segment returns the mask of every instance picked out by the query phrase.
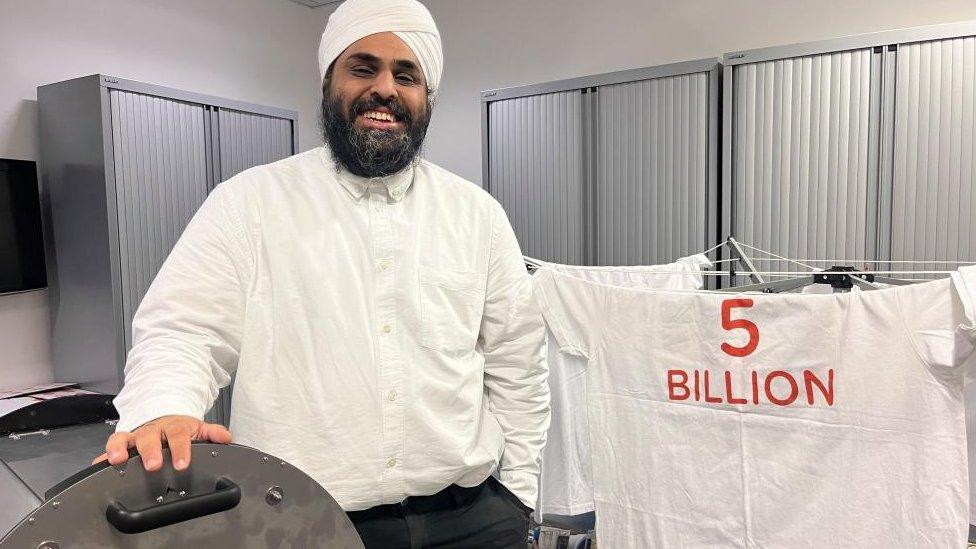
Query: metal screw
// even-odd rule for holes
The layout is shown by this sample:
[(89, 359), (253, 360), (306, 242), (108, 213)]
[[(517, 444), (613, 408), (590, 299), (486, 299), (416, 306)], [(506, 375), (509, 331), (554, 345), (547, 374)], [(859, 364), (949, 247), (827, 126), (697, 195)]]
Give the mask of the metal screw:
[(186, 492), (185, 490), (181, 490), (178, 494), (181, 498), (186, 496)]
[(119, 472), (119, 476), (125, 476), (125, 469), (119, 469), (118, 472)]
[(275, 506), (282, 502), (283, 497), (282, 489), (278, 486), (272, 486), (268, 491), (265, 499), (268, 504), (272, 506)]
[(268, 463), (269, 459), (267, 456), (263, 456), (265, 457), (262, 457), (262, 461), (266, 463), (267, 461)]
[(33, 517), (29, 517), (28, 519), (28, 523), (30, 524), (34, 524), (35, 522), (35, 518)]
[(54, 509), (58, 509), (60, 505), (60, 503), (59, 501), (56, 501), (52, 502), (52, 508)]
[(212, 457), (217, 457), (218, 453), (217, 451), (212, 451), (211, 454)]
[(164, 500), (163, 496), (158, 496), (155, 501), (156, 501), (157, 504), (162, 504)]

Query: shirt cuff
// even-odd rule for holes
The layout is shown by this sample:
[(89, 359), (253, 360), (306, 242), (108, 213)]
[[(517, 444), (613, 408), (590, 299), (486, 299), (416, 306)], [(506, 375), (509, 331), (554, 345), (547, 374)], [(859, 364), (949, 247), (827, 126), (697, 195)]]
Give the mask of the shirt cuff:
[(201, 419), (203, 414), (199, 413), (198, 407), (189, 402), (173, 399), (157, 399), (148, 401), (140, 402), (136, 408), (131, 410), (119, 409), (120, 419), (116, 426), (116, 432), (124, 431), (129, 432), (148, 422), (163, 416), (174, 415), (183, 415)]

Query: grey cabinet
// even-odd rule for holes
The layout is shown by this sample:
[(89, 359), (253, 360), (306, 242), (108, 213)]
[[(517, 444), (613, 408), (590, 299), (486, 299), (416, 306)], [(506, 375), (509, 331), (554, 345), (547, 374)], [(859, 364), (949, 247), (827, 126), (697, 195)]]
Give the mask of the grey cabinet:
[[(972, 188), (976, 134), (976, 23), (969, 22), (885, 32), (826, 41), (724, 54), (722, 234), (790, 258), (815, 259), (820, 267), (831, 263), (899, 270), (943, 270), (956, 267), (952, 261), (976, 261), (976, 240), (973, 236), (976, 196)], [(758, 267), (792, 271), (795, 267), (783, 262), (760, 263)], [(904, 263), (927, 260), (934, 263)]]
[(711, 59), (592, 76), (532, 86), (483, 92), (483, 184), (507, 210), (524, 253), (538, 259), (573, 264), (625, 265), (664, 263), (705, 249), (717, 239), (717, 176), (718, 64)]
[[(159, 268), (210, 190), (221, 181), (247, 168), (287, 157), (297, 151), (297, 112), (255, 105), (99, 75), (38, 87), (42, 185), (52, 212), (47, 229), (51, 270), (54, 379), (82, 383), (84, 388), (113, 393), (121, 387), (126, 354), (131, 346), (131, 319)], [(225, 392), (210, 419), (226, 422), (228, 409)]]

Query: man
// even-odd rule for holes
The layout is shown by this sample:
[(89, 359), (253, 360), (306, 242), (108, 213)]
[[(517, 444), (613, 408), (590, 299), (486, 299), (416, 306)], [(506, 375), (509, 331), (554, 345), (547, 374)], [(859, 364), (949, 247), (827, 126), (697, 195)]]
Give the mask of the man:
[(324, 147), (245, 172), (219, 185), (194, 217), (157, 276), (135, 316), (125, 385), (115, 402), (122, 418), (105, 448), (108, 461), (118, 465), (135, 446), (147, 470), (163, 467), (161, 444), (167, 442), (175, 469), (189, 467), (191, 439), (230, 443), (230, 431), (200, 420), (236, 370), (231, 427), (235, 440), (291, 461), (321, 483), (351, 516), (367, 547), (524, 547), (529, 514), (536, 497), (539, 457), (548, 423), (548, 395), (543, 348), (544, 331), (514, 234), (500, 205), (477, 186), (416, 157), (426, 132), (443, 62), (439, 34), (431, 16), (417, 0), (347, 0), (329, 19), (318, 54), (322, 74)]

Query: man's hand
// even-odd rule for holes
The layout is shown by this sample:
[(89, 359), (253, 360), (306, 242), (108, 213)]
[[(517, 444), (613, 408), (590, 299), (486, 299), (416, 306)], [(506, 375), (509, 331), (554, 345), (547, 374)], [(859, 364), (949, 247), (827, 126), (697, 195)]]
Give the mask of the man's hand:
[(165, 440), (170, 450), (175, 470), (184, 470), (189, 466), (191, 454), (190, 449), (191, 441), (205, 441), (223, 444), (231, 443), (232, 437), (230, 432), (220, 424), (208, 424), (191, 416), (171, 415), (161, 417), (146, 423), (131, 432), (116, 432), (111, 435), (106, 444), (106, 452), (95, 459), (92, 464), (108, 459), (110, 465), (117, 465), (125, 462), (128, 458), (128, 449), (135, 447), (141, 456), (146, 471), (157, 471), (162, 465), (162, 444)]

